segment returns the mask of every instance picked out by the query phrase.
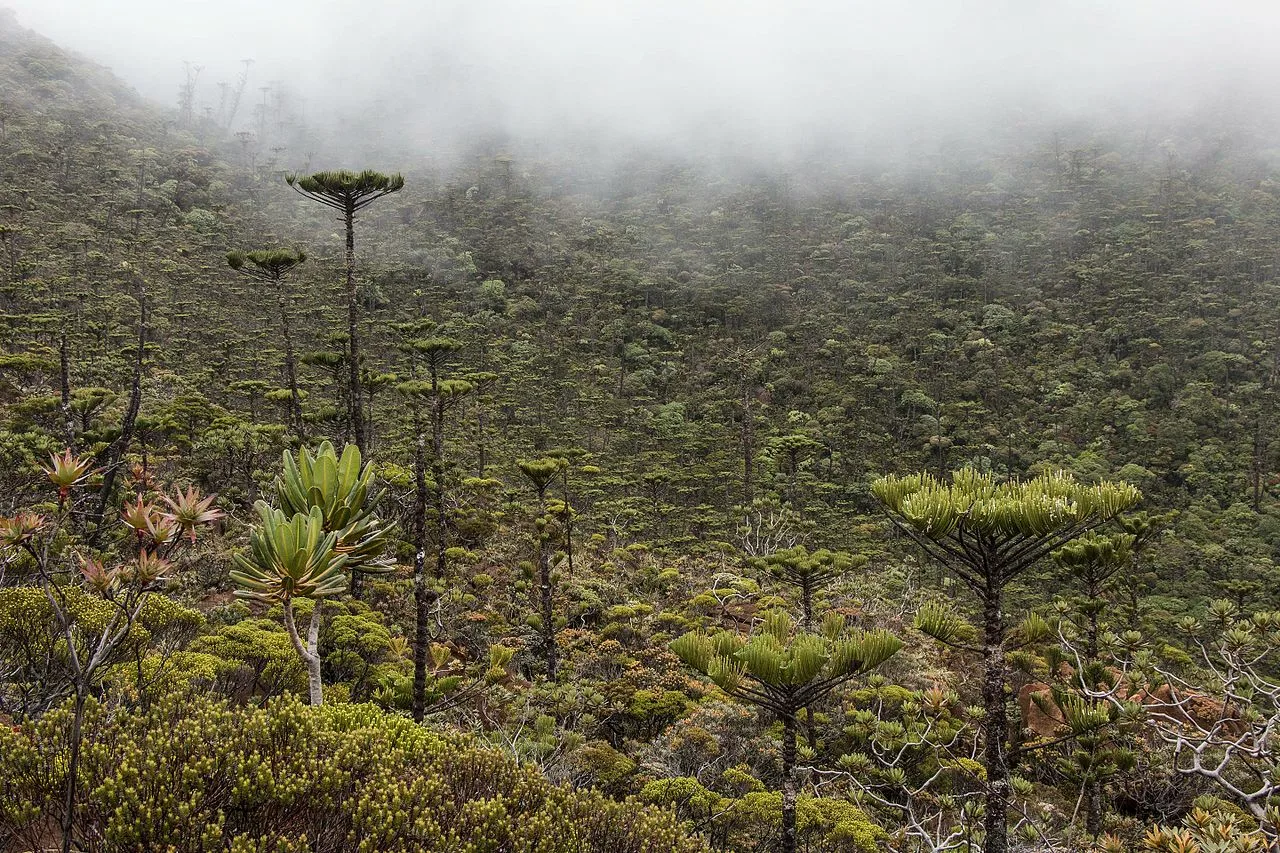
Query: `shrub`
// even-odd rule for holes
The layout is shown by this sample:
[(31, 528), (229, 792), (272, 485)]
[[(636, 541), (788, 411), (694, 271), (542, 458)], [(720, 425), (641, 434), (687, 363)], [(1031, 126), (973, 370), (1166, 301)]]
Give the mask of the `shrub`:
[[(307, 708), (294, 698), (275, 699), (263, 707), (237, 707), (218, 700), (169, 697), (142, 711), (92, 705), (86, 719), (86, 745), (75, 825), (79, 836), (103, 852), (157, 849), (183, 853), (232, 850), (313, 851), (317, 853), (382, 853), (430, 851), (503, 851), (649, 853), (705, 849), (681, 834), (670, 815), (630, 802), (614, 802), (597, 793), (555, 787), (536, 771), (460, 736), (439, 734), (365, 704)], [(0, 728), (0, 849), (19, 841), (35, 845), (50, 820), (59, 817), (69, 709), (61, 709), (19, 728)]]

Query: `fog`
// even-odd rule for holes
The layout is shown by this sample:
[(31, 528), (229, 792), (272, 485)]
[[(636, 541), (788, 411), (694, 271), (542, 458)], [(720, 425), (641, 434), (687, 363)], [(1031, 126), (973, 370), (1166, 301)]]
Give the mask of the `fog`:
[[(301, 115), (315, 134), (357, 147), (375, 114), (382, 132), (407, 148), (447, 147), (495, 133), (536, 146), (666, 146), (677, 151), (729, 151), (767, 161), (820, 147), (868, 150), (960, 134), (1000, 133), (1022, 124), (1122, 117), (1136, 123), (1230, 104), (1245, 112), (1270, 112), (1276, 103), (1280, 7), (1276, 2), (1191, 2), (1187, 0), (917, 0), (858, 2), (831, 0), (425, 0), (0, 0), (14, 8), (21, 23), (111, 68), (145, 96), (174, 106), (186, 61), (201, 67), (196, 109), (214, 110), (220, 81), (233, 81), (251, 57), (246, 103), (273, 97)], [(252, 129), (248, 107), (236, 123)]]

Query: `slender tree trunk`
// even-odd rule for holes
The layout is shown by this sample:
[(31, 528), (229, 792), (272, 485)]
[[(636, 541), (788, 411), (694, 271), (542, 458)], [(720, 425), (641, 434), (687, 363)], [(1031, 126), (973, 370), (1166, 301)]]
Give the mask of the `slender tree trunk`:
[(105, 451), (104, 477), (89, 539), (89, 545), (96, 545), (100, 538), (107, 506), (110, 500), (123, 456), (129, 447), (140, 408), (141, 384), (147, 335), (148, 314), (145, 282), (139, 274), (137, 278), (137, 298), (139, 305), (138, 331), (129, 403), (124, 416), (120, 434)]
[[(549, 540), (544, 528), (538, 530), (538, 561), (540, 604), (542, 623), (542, 642), (549, 682), (555, 680), (558, 667), (558, 654), (556, 646), (553, 604), (553, 591), (551, 575)], [(544, 489), (539, 491), (539, 508), (540, 518), (546, 519), (547, 511)]]
[(741, 438), (743, 458), (743, 496), (744, 504), (750, 504), (753, 497), (753, 467), (754, 445), (754, 427), (749, 385), (744, 383), (742, 387), (742, 397), (743, 418), (741, 430)]
[(321, 601), (316, 601), (313, 609), (308, 632), (307, 646), (308, 656), (307, 661), (308, 667), (310, 700), (312, 705), (317, 707), (322, 704), (322, 690), (321, 661), (318, 651), (318, 644), (322, 605)]
[(1260, 511), (1263, 471), (1265, 464), (1265, 444), (1263, 440), (1263, 420), (1261, 409), (1256, 418), (1253, 438), (1252, 471), (1252, 507), (1256, 513)]
[(1086, 831), (1089, 836), (1096, 841), (1101, 833), (1102, 827), (1102, 787), (1099, 780), (1089, 780), (1085, 786), (1086, 814)]
[(1009, 770), (1006, 757), (1006, 748), (1009, 727), (1006, 702), (1003, 615), (1001, 611), (1002, 593), (998, 588), (988, 588), (984, 596), (984, 626), (985, 632), (983, 702), (984, 761), (987, 777), (986, 784), (984, 821), (985, 831), (984, 853), (1004, 853), (1008, 851), (1007, 815), (1009, 800)]
[(444, 447), (444, 401), (440, 392), (437, 370), (433, 364), (431, 375), (433, 393), (432, 404), (432, 474), (435, 481), (434, 498), (436, 517), (436, 580), (442, 580), (446, 577), (447, 563), (446, 551), (448, 547), (448, 520), (446, 504)]
[(415, 549), (414, 577), (415, 625), (413, 656), (414, 672), (412, 711), (414, 721), (421, 722), (425, 714), (425, 697), (429, 643), (429, 614), (433, 596), (425, 575), (426, 545), (425, 513), (427, 506), (427, 490), (425, 466), (425, 438), (420, 417), (415, 411), (415, 440), (414, 459), (415, 493), (413, 526)]
[(567, 466), (563, 475), (563, 492), (564, 514), (563, 518), (565, 551), (567, 568), (567, 577), (573, 578), (574, 574), (573, 527), (572, 513)]
[(315, 601), (305, 644), (299, 634), (296, 625), (293, 612), (293, 603), (291, 599), (284, 602), (284, 620), (287, 631), (296, 650), (306, 665), (308, 673), (310, 703), (314, 708), (322, 705), (323, 686), (321, 672), (321, 661), (318, 651), (318, 641), (321, 618), (321, 601)]
[(70, 400), (71, 392), (69, 358), (69, 349), (67, 333), (65, 326), (61, 330), (59, 345), (60, 363), (60, 402), (64, 423), (64, 429), (66, 445), (70, 449), (74, 449), (75, 437), (74, 418)]
[(83, 735), (83, 724), (85, 708), (88, 696), (88, 683), (79, 683), (76, 688), (71, 732), (69, 745), (70, 749), (64, 793), (64, 808), (61, 822), (62, 840), (61, 853), (70, 853), (73, 844), (80, 758)]
[[(1103, 809), (1101, 780), (1090, 779), (1084, 783), (1084, 791), (1086, 811), (1086, 832), (1096, 841), (1101, 831)], [(1098, 612), (1093, 606), (1101, 596), (1100, 584), (1095, 583), (1088, 586), (1087, 593), (1091, 605), (1087, 613), (1085, 661), (1091, 665), (1099, 659), (1099, 646), (1100, 622)], [(1095, 685), (1089, 683), (1088, 687), (1092, 689)]]
[(484, 405), (482, 401), (478, 406), (477, 429), (477, 477), (484, 478), (488, 462), (485, 438), (486, 420)]
[[(802, 615), (803, 619), (802, 628), (806, 631), (811, 631), (813, 622), (812, 605), (813, 583), (807, 576), (801, 586), (802, 592)], [(816, 727), (814, 720), (814, 713), (812, 707), (805, 707), (805, 721), (807, 741), (810, 748), (817, 749)]]
[(278, 278), (275, 282), (283, 340), (285, 347), (285, 365), (286, 379), (290, 393), (291, 422), (295, 432), (301, 441), (306, 441), (305, 431), (302, 418), (301, 399), (297, 381), (296, 359), (291, 332), (287, 296), (282, 283)]
[(796, 818), (797, 786), (795, 769), (796, 763), (796, 721), (793, 714), (782, 715), (783, 729), (782, 758), (782, 853), (795, 853), (797, 846)]
[[(1100, 626), (1097, 612), (1091, 608), (1087, 616), (1086, 637), (1086, 661), (1092, 663), (1098, 661), (1099, 651), (1099, 642)], [(1096, 591), (1089, 596), (1096, 599), (1097, 595)]]
[(349, 367), (350, 422), (354, 441), (363, 456), (367, 451), (360, 372), (360, 358), (358, 336), (359, 307), (354, 272), (355, 265), (354, 244), (354, 208), (348, 204), (344, 217), (346, 231), (345, 256), (345, 280), (348, 316), (349, 350), (350, 354)]

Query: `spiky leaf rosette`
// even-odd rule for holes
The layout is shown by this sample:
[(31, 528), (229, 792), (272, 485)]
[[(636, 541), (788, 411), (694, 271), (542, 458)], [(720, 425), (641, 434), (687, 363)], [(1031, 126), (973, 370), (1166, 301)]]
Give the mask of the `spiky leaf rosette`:
[(697, 631), (687, 633), (670, 644), (672, 649), (688, 666), (707, 676), (726, 693), (787, 717), (821, 698), (845, 682), (882, 664), (903, 646), (900, 640), (886, 631), (849, 631), (843, 624), (835, 625), (831, 614), (824, 620), (823, 633), (797, 632), (791, 618), (777, 611), (767, 615), (760, 629), (745, 637), (725, 630), (712, 635)]
[(390, 527), (377, 517), (374, 510), (380, 496), (370, 494), (374, 476), (373, 466), (363, 466), (360, 452), (354, 444), (347, 444), (339, 458), (332, 443), (325, 441), (313, 455), (306, 447), (301, 449), (296, 458), (286, 450), (283, 455), (283, 472), (275, 481), (276, 501), (286, 514), (308, 514), (314, 508), (320, 512), (325, 530), (336, 534), (336, 550), (345, 557), (347, 569), (369, 573), (389, 571), (391, 565), (383, 558), (389, 537)]
[(318, 507), (312, 507), (308, 513), (296, 513), (290, 517), (260, 500), (254, 505), (262, 522), (251, 531), (249, 553), (233, 555), (235, 567), (229, 575), (239, 588), (234, 592), (237, 597), (273, 602), (302, 597), (320, 599), (341, 594), (347, 587), (345, 576), (347, 557), (336, 550), (337, 533), (325, 531), (323, 516)]

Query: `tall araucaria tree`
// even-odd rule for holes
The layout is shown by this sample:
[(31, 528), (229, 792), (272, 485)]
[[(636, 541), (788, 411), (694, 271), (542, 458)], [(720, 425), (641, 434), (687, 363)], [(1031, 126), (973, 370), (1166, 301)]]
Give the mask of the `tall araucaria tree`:
[(568, 461), (562, 458), (542, 458), (533, 460), (518, 460), (518, 466), (534, 488), (538, 500), (537, 517), (535, 521), (535, 533), (537, 540), (536, 582), (538, 586), (537, 617), (541, 649), (545, 662), (548, 681), (555, 681), (558, 665), (558, 655), (554, 607), (554, 588), (552, 534), (552, 519), (547, 500), (547, 490)]
[(358, 328), (359, 306), (355, 280), (354, 222), (357, 213), (378, 199), (401, 190), (406, 182), (400, 174), (389, 175), (370, 170), (358, 172), (336, 170), (319, 172), (306, 176), (291, 174), (285, 177), (288, 185), (304, 196), (338, 211), (345, 228), (345, 284), (348, 312), (349, 358), (349, 419), (354, 442), (363, 454), (368, 447), (364, 417)]
[(307, 258), (306, 252), (292, 248), (262, 248), (251, 252), (234, 251), (227, 254), (227, 265), (238, 273), (254, 280), (269, 283), (275, 294), (275, 302), (280, 314), (280, 335), (284, 340), (284, 379), (289, 389), (289, 419), (294, 432), (302, 441), (306, 441), (302, 420), (302, 392), (298, 390), (298, 373), (297, 356), (293, 349), (293, 335), (289, 319), (289, 294), (283, 280)]
[[(426, 376), (401, 383), (398, 388), (412, 403), (415, 440), (413, 462), (415, 493), (412, 528), (415, 551), (414, 574), (415, 626), (413, 654), (414, 668), (412, 711), (415, 721), (421, 721), (426, 709), (427, 660), (431, 642), (429, 633), (430, 609), (438, 597), (426, 573), (427, 513), (433, 514), (435, 560), (434, 581), (439, 584), (446, 577), (449, 542), (449, 520), (446, 504), (445, 413), (474, 388), (468, 380), (442, 378), (442, 372), (462, 344), (453, 338), (435, 337), (410, 341), (405, 347), (415, 360), (414, 369), (416, 375), (419, 358), (425, 368)], [(421, 403), (426, 403), (430, 424), (430, 479), (427, 470), (427, 435), (421, 412)]]
[(290, 413), (291, 425), (299, 439), (305, 441), (305, 436), (301, 405), (301, 393), (298, 386), (295, 354), (291, 331), (289, 306), (290, 296), (284, 286), (284, 280), (290, 272), (306, 260), (306, 254), (299, 250), (282, 248), (246, 252), (234, 251), (227, 255), (228, 265), (237, 272), (255, 280), (269, 283), (276, 296), (285, 354), (285, 377), (290, 395)]
[(772, 712), (782, 724), (782, 853), (795, 853), (797, 843), (796, 826), (797, 785), (795, 772), (797, 755), (797, 716), (799, 711), (819, 701), (856, 676), (876, 668), (903, 647), (899, 639), (885, 631), (850, 631), (841, 615), (830, 612), (823, 621), (821, 633), (797, 630), (791, 618), (779, 610), (766, 615), (759, 630), (746, 637), (726, 630), (710, 636), (701, 632), (689, 632), (672, 643), (671, 650), (693, 669), (705, 675), (731, 697)]
[[(754, 560), (781, 581), (796, 588), (800, 594), (802, 618), (801, 626), (805, 630), (813, 630), (813, 600), (815, 593), (836, 579), (866, 565), (869, 560), (864, 556), (821, 549), (811, 552), (801, 545), (779, 551), (764, 558)], [(807, 738), (811, 748), (817, 748), (817, 737), (813, 711), (811, 707), (805, 709)]]
[[(1008, 702), (1010, 689), (1006, 656), (1013, 631), (1003, 610), (1006, 587), (1047, 555), (1134, 507), (1142, 496), (1136, 487), (1122, 482), (1080, 483), (1067, 473), (1047, 473), (1026, 481), (998, 482), (993, 475), (966, 468), (954, 473), (949, 484), (928, 474), (883, 477), (871, 485), (892, 523), (959, 579), (977, 598), (982, 610), (984, 677), (983, 681), (984, 793), (984, 853), (1007, 853), (1009, 846), (1007, 820), (1011, 790), (1008, 757), (1010, 733)], [(928, 633), (945, 633), (945, 624), (932, 632), (926, 623), (921, 627)]]

